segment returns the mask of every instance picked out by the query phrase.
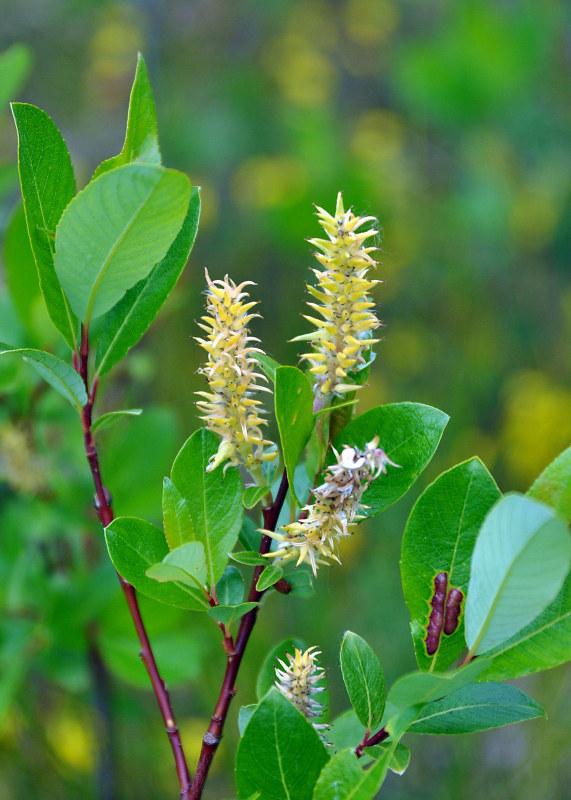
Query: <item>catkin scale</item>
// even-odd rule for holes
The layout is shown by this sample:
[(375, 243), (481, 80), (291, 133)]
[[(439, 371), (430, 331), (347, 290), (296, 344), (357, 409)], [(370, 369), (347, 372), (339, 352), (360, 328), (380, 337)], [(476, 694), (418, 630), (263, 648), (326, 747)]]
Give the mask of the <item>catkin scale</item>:
[(443, 626), (446, 595), (448, 576), (444, 571), (435, 576), (434, 581), (434, 594), (431, 601), (432, 609), (427, 629), (427, 633), (425, 641), (428, 655), (433, 655), (438, 648)]

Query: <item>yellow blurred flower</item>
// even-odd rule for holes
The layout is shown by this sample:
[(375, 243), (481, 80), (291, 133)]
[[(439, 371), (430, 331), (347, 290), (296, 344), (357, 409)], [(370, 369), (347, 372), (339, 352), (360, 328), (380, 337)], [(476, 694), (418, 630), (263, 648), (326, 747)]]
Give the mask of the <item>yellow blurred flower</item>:
[(297, 159), (286, 157), (270, 157), (266, 156), (253, 158), (246, 161), (239, 167), (232, 180), (231, 190), (234, 201), (237, 206), (247, 210), (258, 209), (268, 209), (296, 203), (300, 198), (304, 196), (307, 183), (307, 170), (304, 164)]

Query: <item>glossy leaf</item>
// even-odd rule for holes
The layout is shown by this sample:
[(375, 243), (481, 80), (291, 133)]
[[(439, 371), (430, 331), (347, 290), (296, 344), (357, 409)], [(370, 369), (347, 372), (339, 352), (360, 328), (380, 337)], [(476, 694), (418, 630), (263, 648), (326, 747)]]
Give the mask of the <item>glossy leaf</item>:
[(476, 542), (471, 564), (471, 572), (465, 611), (466, 641), (472, 653), (481, 654), (506, 641), (545, 610), (558, 594), (567, 575), (571, 553), (571, 540), (567, 528), (554, 511), (541, 503), (513, 493), (505, 497), (494, 506), (486, 518)]
[(275, 382), (276, 371), (281, 365), (272, 358), (264, 353), (253, 353), (252, 356), (258, 363), (263, 371), (272, 382)]
[(173, 550), (186, 542), (191, 542), (196, 540), (192, 518), (188, 504), (170, 479), (165, 476), (163, 483), (162, 509), (163, 513), (163, 525), (166, 539), (169, 549)]
[(342, 675), (349, 698), (360, 722), (370, 731), (375, 730), (379, 725), (383, 715), (386, 692), (384, 674), (379, 660), (367, 642), (355, 633), (347, 631), (344, 636), (340, 653)]
[(303, 450), (312, 432), (315, 421), (313, 414), (313, 394), (308, 380), (305, 374), (295, 367), (285, 366), (277, 368), (275, 375), (274, 397), (276, 418), (280, 435), (283, 456), (288, 476), (290, 489), (298, 505), (302, 507), (305, 501), (301, 501), (296, 495), (294, 483), (295, 468)]
[(485, 680), (500, 679), (512, 679), (555, 667), (569, 661), (571, 657), (571, 573), (567, 578), (557, 598), (546, 608), (544, 612), (502, 644), (486, 653), (491, 663), (482, 676)]
[(408, 730), (409, 733), (426, 734), (461, 734), (487, 730), (538, 717), (544, 716), (545, 712), (539, 704), (522, 691), (508, 684), (489, 682), (468, 685), (442, 699), (432, 702), (425, 706)]
[(239, 744), (236, 759), (236, 783), (239, 800), (248, 800), (257, 790), (265, 800), (311, 800), (316, 780), (328, 758), (325, 748), (314, 728), (289, 701), (275, 689), (271, 689), (250, 718)]
[(203, 544), (199, 542), (187, 542), (174, 549), (165, 556), (161, 562), (154, 565), (146, 571), (146, 575), (160, 582), (178, 581), (194, 588), (202, 589), (206, 582), (206, 563)]
[[(378, 434), (380, 438), (380, 446), (399, 467), (387, 466), (387, 472), (372, 483), (363, 496), (364, 514), (373, 516), (391, 505), (406, 493), (427, 465), (433, 456), (449, 418), (446, 414), (432, 407), (414, 403), (397, 403), (377, 407), (352, 420), (334, 441), (335, 448), (340, 452), (344, 444), (362, 448)], [(329, 457), (330, 464), (334, 458), (332, 453)]]
[(546, 468), (537, 479), (529, 490), (527, 494), (531, 498), (542, 502), (556, 510), (567, 522), (571, 521), (571, 446), (564, 451), (550, 464)]
[(74, 198), (61, 217), (56, 232), (55, 270), (75, 314), (85, 323), (111, 309), (122, 297), (125, 291), (149, 275), (152, 268), (163, 259), (182, 226), (190, 199), (190, 184), (188, 178), (179, 172), (152, 165), (129, 164), (104, 174), (94, 180)]
[(63, 291), (54, 268), (55, 242), (55, 231), (64, 210), (75, 195), (75, 180), (72, 165), (66, 145), (57, 127), (46, 113), (33, 105), (21, 103), (12, 103), (12, 110), (18, 134), (18, 168), (29, 237), (39, 276), (39, 282), (49, 316), (70, 347), (75, 348), (78, 326), (77, 320)]
[(460, 589), (466, 598), (470, 572), (470, 561), (477, 534), (487, 513), (501, 495), (491, 475), (479, 459), (472, 458), (443, 473), (427, 488), (417, 501), (407, 522), (403, 538), (400, 564), (404, 596), (411, 616), (411, 628), (417, 661), (420, 669), (427, 670), (433, 665), (438, 670), (444, 670), (453, 663), (465, 647), (462, 605), (458, 628), (450, 635), (441, 634), (437, 651), (432, 656), (427, 653), (426, 640), (431, 611), (431, 602), (434, 592), (434, 577), (444, 571), (448, 578), (448, 595), (452, 587)]
[(305, 649), (305, 643), (300, 639), (296, 637), (288, 637), (273, 647), (263, 661), (257, 680), (256, 689), (258, 700), (261, 700), (275, 683), (276, 677), (275, 670), (278, 665), (278, 659), (287, 664), (286, 652), (293, 656), (296, 647), (301, 650)]
[(283, 569), (276, 565), (269, 565), (264, 569), (259, 578), (256, 585), (256, 590), (262, 592), (274, 585), (277, 581), (281, 579), (283, 575)]
[(42, 351), (28, 348), (14, 348), (9, 345), (0, 342), (0, 355), (13, 354), (19, 356), (33, 367), (39, 375), (80, 411), (87, 402), (87, 397), (84, 385), (80, 376), (72, 366), (53, 355)]
[(252, 551), (239, 551), (241, 552), (231, 553), (230, 557), (238, 563), (250, 566), (262, 565), (267, 566), (268, 564), (268, 560), (262, 556), (260, 556), (258, 552)]
[(216, 591), (218, 602), (222, 605), (236, 606), (242, 603), (244, 595), (244, 586), (242, 576), (238, 570), (232, 566), (227, 566), (216, 586)]
[(18, 43), (10, 46), (0, 54), (0, 108), (3, 112), (8, 103), (18, 95), (29, 74), (33, 58), (32, 53), (29, 47), (23, 44)]
[(96, 357), (96, 373), (102, 375), (106, 373), (125, 356), (128, 351), (141, 339), (149, 327), (177, 282), (186, 264), (196, 236), (200, 214), (200, 195), (197, 187), (193, 187), (186, 217), (181, 229), (163, 259), (155, 265), (149, 275), (127, 291), (115, 306), (108, 312), (103, 321), (103, 327), (99, 338)]
[(235, 622), (258, 605), (258, 602), (246, 602), (236, 605), (219, 605), (208, 609), (207, 612), (212, 618), (222, 623), (227, 627), (230, 627), (234, 621)]
[(263, 497), (270, 491), (270, 487), (266, 486), (250, 486), (245, 489), (243, 495), (243, 503), (246, 509), (253, 509)]
[(262, 534), (258, 531), (259, 526), (255, 523), (253, 519), (245, 515), (243, 521), (239, 535), (239, 541), (245, 551), (258, 553), (262, 539)]
[(151, 523), (132, 517), (118, 517), (105, 530), (105, 537), (110, 557), (117, 571), (142, 594), (164, 603), (182, 608), (197, 610), (208, 607), (208, 602), (201, 591), (187, 586), (179, 582), (159, 583), (146, 575), (146, 571), (152, 566), (162, 561), (169, 551), (162, 531)]
[(119, 154), (103, 162), (94, 173), (94, 178), (117, 167), (137, 161), (152, 164), (161, 164), (161, 157), (159, 147), (155, 106), (145, 61), (139, 52), (136, 71), (130, 97), (126, 135), (123, 147)]
[(332, 757), (323, 769), (315, 786), (313, 800), (374, 800), (385, 779), (388, 768), (396, 743), (391, 743), (381, 759), (366, 770), (362, 770), (354, 753), (349, 749), (341, 751)]
[(106, 413), (97, 418), (92, 425), (92, 432), (99, 430), (105, 430), (126, 417), (133, 416), (141, 416), (143, 409), (126, 409)]
[(171, 475), (172, 481), (188, 505), (196, 539), (204, 544), (208, 572), (208, 583), (213, 587), (224, 572), (230, 553), (236, 542), (242, 523), (243, 514), (242, 495), (242, 485), (238, 469), (228, 468), (224, 474), (222, 465), (211, 472), (206, 472), (210, 457), (217, 452), (219, 441), (215, 435), (203, 428), (193, 434), (182, 447), (173, 464)]

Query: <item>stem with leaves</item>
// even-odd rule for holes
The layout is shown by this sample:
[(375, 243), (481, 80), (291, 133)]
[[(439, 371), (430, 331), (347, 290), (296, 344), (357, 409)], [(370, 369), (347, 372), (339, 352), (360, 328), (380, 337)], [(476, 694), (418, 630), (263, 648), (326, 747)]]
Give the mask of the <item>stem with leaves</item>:
[[(191, 782), (189, 773), (179, 734), (166, 685), (160, 675), (142, 617), (134, 587), (120, 575), (118, 575), (121, 586), (134, 624), (141, 648), (140, 655), (150, 679), (171, 745), (180, 787), (181, 799), (187, 800)], [(114, 517), (111, 505), (111, 497), (102, 480), (97, 449), (92, 432), (92, 413), (97, 387), (97, 380), (90, 389), (88, 377), (89, 343), (88, 329), (82, 326), (82, 332), (79, 361), (74, 357), (74, 365), (82, 378), (88, 395), (88, 400), (82, 410), (82, 422), (85, 452), (91, 471), (95, 488), (95, 503), (99, 519), (104, 528), (110, 524)]]
[[(189, 796), (189, 800), (197, 800), (201, 797), (211, 764), (221, 739), (231, 700), (236, 691), (236, 680), (245, 650), (256, 621), (259, 607), (257, 606), (242, 617), (233, 652), (227, 653), (227, 665), (218, 700), (208, 729), (203, 738), (203, 742), (195, 776)], [(263, 508), (264, 528), (271, 531), (275, 530), (280, 513), (288, 491), (288, 480), (285, 468), (275, 500), (271, 506)], [(256, 566), (254, 572), (248, 596), (248, 602), (259, 602), (265, 591), (258, 591), (256, 587), (264, 566)], [(269, 552), (272, 538), (264, 534), (258, 552), (263, 555)]]

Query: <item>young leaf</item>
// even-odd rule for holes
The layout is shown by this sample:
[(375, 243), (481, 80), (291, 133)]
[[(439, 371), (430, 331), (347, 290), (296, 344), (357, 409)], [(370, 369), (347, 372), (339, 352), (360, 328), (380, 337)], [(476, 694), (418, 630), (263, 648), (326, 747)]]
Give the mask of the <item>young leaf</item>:
[(556, 510), (567, 522), (571, 521), (571, 446), (558, 456), (552, 463), (547, 466), (528, 491), (527, 496), (542, 502)]
[(204, 545), (208, 570), (208, 582), (213, 588), (223, 573), (228, 561), (229, 554), (236, 542), (243, 518), (242, 485), (238, 469), (228, 468), (225, 475), (223, 465), (210, 472), (206, 472), (210, 457), (216, 453), (219, 443), (215, 435), (203, 428), (193, 434), (182, 447), (174, 462), (171, 473), (172, 481), (188, 505), (193, 523), (194, 533), (197, 541), (201, 541)]
[(539, 704), (522, 691), (508, 684), (491, 682), (472, 684), (464, 687), (442, 699), (432, 702), (425, 706), (408, 730), (409, 733), (426, 734), (461, 734), (487, 730), (538, 717), (544, 716), (545, 712)]
[(110, 427), (122, 419), (126, 416), (138, 416), (142, 414), (142, 409), (126, 409), (106, 413), (96, 419), (92, 425), (92, 432), (97, 430), (101, 431)]
[(270, 487), (266, 486), (249, 486), (244, 490), (243, 497), (243, 503), (246, 509), (253, 509), (261, 499), (270, 491)]
[(316, 783), (312, 800), (374, 800), (385, 779), (396, 743), (392, 741), (387, 747), (381, 759), (375, 763), (366, 771), (362, 770), (352, 749), (343, 750), (332, 757), (323, 769)]
[(22, 86), (27, 79), (31, 67), (32, 59), (32, 53), (29, 47), (23, 44), (14, 44), (0, 54), (0, 108), (3, 111), (12, 98), (18, 95)]
[(571, 573), (567, 578), (557, 598), (534, 620), (496, 648), (492, 648), (486, 655), (492, 661), (481, 677), (487, 680), (512, 679), (555, 667), (569, 661), (570, 656), (571, 626)]
[(272, 382), (275, 382), (276, 371), (281, 365), (272, 358), (264, 353), (253, 353), (252, 356), (259, 364), (263, 372), (269, 377)]
[(242, 576), (238, 570), (232, 566), (227, 566), (216, 586), (216, 591), (218, 602), (222, 605), (236, 606), (242, 603), (244, 595), (244, 588)]
[(174, 549), (165, 556), (161, 562), (154, 565), (146, 571), (146, 575), (160, 582), (177, 581), (198, 589), (202, 590), (206, 582), (206, 564), (203, 545), (199, 542), (187, 542)]
[(383, 715), (386, 694), (384, 674), (378, 658), (366, 641), (353, 632), (347, 631), (343, 639), (340, 654), (342, 675), (349, 698), (360, 722), (365, 726), (368, 731), (372, 731), (379, 726)]
[(178, 280), (186, 264), (196, 236), (200, 214), (200, 197), (198, 187), (193, 187), (186, 217), (181, 229), (162, 261), (155, 265), (149, 275), (127, 291), (115, 306), (108, 312), (103, 321), (103, 328), (99, 338), (96, 357), (96, 375), (102, 375), (106, 373), (125, 356), (129, 349), (137, 343), (146, 332)]
[[(388, 472), (374, 481), (363, 496), (364, 514), (373, 516), (391, 505), (406, 493), (430, 461), (437, 447), (449, 417), (437, 409), (417, 403), (396, 403), (375, 408), (352, 420), (334, 441), (335, 448), (340, 453), (344, 444), (362, 448), (378, 434), (381, 446), (386, 453), (400, 468), (388, 466)], [(330, 463), (335, 459), (332, 453), (329, 458)]]
[(293, 655), (296, 647), (301, 650), (305, 650), (305, 643), (300, 639), (296, 637), (289, 637), (274, 646), (265, 658), (261, 667), (257, 680), (256, 689), (258, 700), (261, 700), (275, 683), (276, 678), (275, 671), (279, 659), (285, 663), (287, 663), (286, 653)]
[(185, 609), (200, 610), (208, 607), (208, 602), (201, 591), (187, 586), (181, 583), (159, 583), (146, 575), (146, 571), (155, 564), (162, 561), (169, 551), (162, 531), (152, 524), (140, 519), (129, 517), (121, 517), (115, 519), (105, 530), (105, 537), (110, 557), (117, 571), (142, 594), (164, 603)]
[(42, 351), (26, 348), (14, 348), (9, 345), (0, 342), (0, 356), (12, 353), (21, 357), (33, 367), (39, 375), (80, 411), (87, 402), (87, 397), (84, 385), (80, 376), (72, 366), (53, 355)]
[(56, 230), (55, 270), (75, 314), (85, 323), (109, 310), (121, 299), (125, 291), (147, 276), (155, 264), (163, 259), (181, 228), (190, 200), (190, 184), (188, 178), (179, 172), (152, 165), (129, 164), (104, 174), (93, 181), (75, 197), (63, 213)]
[(294, 476), (296, 465), (313, 429), (315, 421), (313, 414), (313, 394), (308, 380), (304, 373), (295, 367), (285, 366), (277, 368), (275, 375), (275, 386), (274, 390), (276, 418), (280, 435), (284, 460), (289, 480), (290, 489), (298, 505), (302, 507), (304, 503), (296, 496), (294, 484)]
[(75, 194), (75, 180), (72, 165), (66, 145), (58, 129), (46, 113), (33, 105), (21, 103), (12, 103), (12, 110), (18, 134), (18, 167), (28, 231), (39, 277), (40, 286), (50, 318), (71, 348), (75, 350), (78, 324), (60, 284), (54, 268), (55, 238), (56, 227), (64, 210)]
[(444, 670), (454, 662), (464, 648), (464, 623), (462, 609), (458, 626), (450, 636), (441, 633), (437, 651), (430, 656), (427, 651), (427, 630), (430, 618), (435, 576), (444, 572), (447, 576), (447, 598), (452, 587), (459, 589), (465, 599), (469, 580), (470, 559), (478, 531), (487, 513), (501, 495), (491, 475), (479, 459), (473, 458), (456, 466), (439, 476), (424, 492), (417, 501), (408, 519), (403, 537), (400, 566), (404, 596), (411, 616), (411, 628), (418, 666), (422, 671), (433, 667), (437, 670)]
[(192, 519), (188, 504), (181, 495), (169, 477), (164, 477), (163, 484), (162, 508), (163, 514), (163, 524), (166, 540), (170, 550), (173, 550), (186, 542), (196, 541)]
[(239, 619), (258, 605), (258, 602), (246, 602), (236, 605), (219, 605), (208, 609), (207, 612), (212, 618), (222, 623), (227, 627), (231, 627), (232, 623)]
[(465, 610), (466, 641), (472, 653), (481, 654), (503, 643), (538, 616), (557, 596), (568, 572), (571, 553), (571, 541), (567, 528), (554, 511), (541, 503), (512, 493), (495, 505), (487, 516), (477, 539), (472, 558), (470, 580)]
[(320, 772), (328, 757), (324, 746), (314, 728), (290, 702), (275, 689), (271, 689), (251, 716), (238, 747), (236, 759), (236, 783), (239, 800), (248, 800), (257, 790), (265, 800), (311, 800), (315, 783)]
[(283, 577), (283, 570), (280, 566), (269, 565), (264, 569), (259, 578), (256, 585), (257, 591), (264, 591), (272, 586)]
[(95, 178), (104, 173), (128, 163), (137, 161), (152, 164), (161, 164), (161, 157), (159, 149), (157, 125), (154, 100), (144, 59), (139, 52), (136, 71), (130, 97), (126, 135), (123, 147), (119, 154), (103, 162), (96, 170), (93, 177)]
[(250, 566), (262, 565), (267, 566), (269, 561), (264, 557), (260, 556), (258, 552), (252, 551), (241, 551), (230, 554), (230, 558), (238, 563)]

